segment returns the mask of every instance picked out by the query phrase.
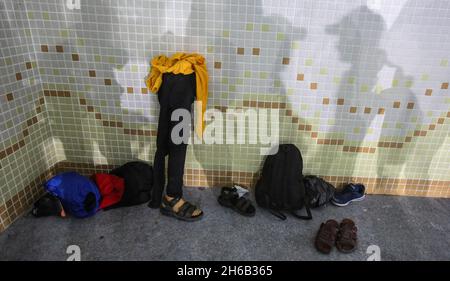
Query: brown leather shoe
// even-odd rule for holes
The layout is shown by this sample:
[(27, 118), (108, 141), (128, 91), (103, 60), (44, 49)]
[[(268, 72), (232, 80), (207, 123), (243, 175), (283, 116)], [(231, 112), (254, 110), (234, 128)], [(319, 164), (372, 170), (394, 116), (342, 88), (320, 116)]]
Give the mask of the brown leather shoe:
[(329, 220), (324, 223), (322, 223), (317, 234), (315, 241), (315, 246), (317, 250), (325, 254), (329, 254), (332, 248), (335, 244), (337, 234), (339, 230), (339, 225), (337, 221), (333, 220)]
[(350, 219), (343, 219), (340, 225), (338, 234), (336, 240), (336, 246), (339, 251), (344, 253), (348, 253), (352, 252), (356, 249), (357, 241), (357, 228), (354, 222)]

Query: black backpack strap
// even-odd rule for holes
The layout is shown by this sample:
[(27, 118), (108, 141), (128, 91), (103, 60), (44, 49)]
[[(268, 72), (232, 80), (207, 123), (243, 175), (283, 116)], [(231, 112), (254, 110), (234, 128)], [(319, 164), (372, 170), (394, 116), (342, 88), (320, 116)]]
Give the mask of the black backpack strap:
[(287, 217), (281, 212), (276, 210), (270, 209), (268, 209), (271, 214), (277, 217), (282, 220), (286, 220)]
[(291, 214), (295, 217), (299, 219), (306, 220), (310, 220), (312, 219), (312, 215), (309, 204), (308, 200), (306, 199), (304, 202), (305, 207), (307, 214), (307, 216), (298, 215), (297, 212), (298, 211), (291, 211)]
[(287, 217), (280, 211), (276, 210), (271, 208), (271, 206), (274, 206), (271, 202), (268, 195), (266, 194), (264, 194), (264, 198), (266, 202), (265, 203), (270, 213), (275, 216), (282, 220), (286, 220)]

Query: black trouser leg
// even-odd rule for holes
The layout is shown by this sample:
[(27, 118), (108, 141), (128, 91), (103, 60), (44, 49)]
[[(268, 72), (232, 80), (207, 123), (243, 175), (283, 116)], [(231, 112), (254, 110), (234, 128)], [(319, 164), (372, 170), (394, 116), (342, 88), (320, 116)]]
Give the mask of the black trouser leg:
[[(191, 106), (195, 98), (196, 89), (195, 78), (195, 73), (188, 75), (167, 73), (163, 75), (163, 82), (158, 93), (158, 97), (160, 105), (160, 113), (158, 125), (157, 144), (157, 150), (155, 154), (154, 165), (154, 181), (152, 193), (152, 200), (149, 204), (150, 207), (160, 207), (165, 181), (165, 156), (169, 154), (167, 195), (171, 197), (182, 197), (182, 192), (184, 169), (187, 146), (187, 143), (176, 144), (172, 141), (171, 136), (172, 129), (180, 122), (191, 122), (191, 119), (187, 120), (171, 121), (172, 112), (178, 109), (184, 109), (191, 113)], [(190, 128), (186, 131), (182, 131), (180, 135), (189, 138), (191, 130)]]

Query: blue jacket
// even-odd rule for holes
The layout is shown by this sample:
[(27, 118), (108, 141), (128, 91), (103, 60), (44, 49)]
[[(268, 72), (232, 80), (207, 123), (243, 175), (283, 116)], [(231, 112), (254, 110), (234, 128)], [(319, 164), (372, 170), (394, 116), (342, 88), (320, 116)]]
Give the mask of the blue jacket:
[(76, 217), (82, 218), (91, 216), (95, 214), (99, 208), (100, 196), (99, 190), (93, 181), (75, 172), (64, 172), (66, 173), (61, 173), (48, 180), (44, 185), (48, 192), (59, 198), (65, 210)]

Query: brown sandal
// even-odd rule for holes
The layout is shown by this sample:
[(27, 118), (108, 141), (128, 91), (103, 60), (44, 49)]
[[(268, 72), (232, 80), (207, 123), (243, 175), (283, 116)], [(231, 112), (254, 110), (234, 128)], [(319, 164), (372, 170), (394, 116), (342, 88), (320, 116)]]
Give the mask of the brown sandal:
[(335, 243), (336, 237), (339, 230), (339, 225), (337, 221), (333, 220), (329, 220), (324, 223), (322, 223), (316, 237), (315, 244), (316, 249), (321, 252), (325, 254), (329, 254), (331, 250)]
[(336, 241), (336, 246), (339, 251), (344, 253), (348, 253), (352, 252), (356, 249), (357, 241), (357, 228), (352, 220), (348, 219), (344, 219), (341, 223), (340, 226)]

